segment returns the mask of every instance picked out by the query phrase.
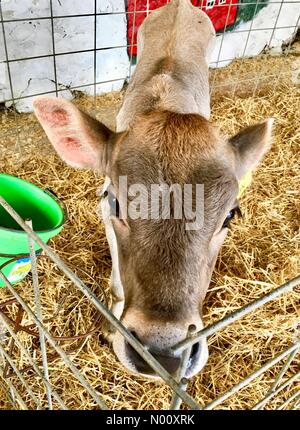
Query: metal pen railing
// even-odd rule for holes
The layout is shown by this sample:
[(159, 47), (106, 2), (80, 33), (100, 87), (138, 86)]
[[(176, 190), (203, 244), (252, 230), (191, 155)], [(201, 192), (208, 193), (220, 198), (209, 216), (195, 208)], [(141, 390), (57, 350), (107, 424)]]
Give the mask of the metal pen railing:
[[(278, 394), (299, 378), (299, 371), (283, 382), (283, 378), (299, 352), (299, 339), (295, 342), (231, 388), (204, 406), (199, 405), (187, 391), (189, 381), (184, 377), (192, 345), (204, 337), (210, 336), (289, 291), (300, 285), (300, 275), (294, 278), (211, 325), (196, 333), (190, 328), (186, 339), (174, 346), (173, 350), (182, 353), (181, 364), (175, 376), (170, 375), (161, 365), (110, 311), (91, 290), (58, 255), (35, 234), (27, 220), (23, 220), (0, 195), (0, 204), (15, 220), (28, 236), (32, 269), (33, 287), (36, 307), (34, 312), (0, 270), (0, 277), (13, 297), (36, 325), (41, 348), (42, 362), (38, 363), (16, 332), (12, 329), (10, 320), (0, 311), (0, 320), (8, 333), (32, 367), (33, 372), (41, 380), (46, 393), (47, 402), (42, 402), (29, 384), (24, 375), (6, 349), (5, 344), (0, 342), (0, 358), (11, 366), (15, 380), (10, 377), (3, 378), (1, 385), (6, 384), (8, 396), (13, 407), (17, 408), (28, 409), (27, 398), (31, 400), (35, 408), (52, 408), (69, 409), (68, 401), (51, 382), (51, 373), (47, 353), (47, 343), (55, 350), (65, 365), (93, 399), (98, 408), (107, 409), (108, 405), (102, 393), (98, 392), (74, 364), (65, 351), (50, 333), (45, 324), (40, 297), (40, 289), (37, 268), (37, 258), (34, 249), (34, 243), (38, 244), (43, 251), (66, 276), (71, 280), (73, 284), (129, 343), (167, 384), (173, 392), (170, 409), (179, 409), (182, 403), (193, 409), (212, 409), (221, 405), (224, 401), (238, 392), (277, 363), (283, 361), (283, 365), (265, 395), (252, 409), (262, 409)], [(94, 87), (94, 103), (96, 108), (97, 85), (121, 82), (130, 78), (133, 70), (133, 56), (131, 51), (127, 73), (117, 78), (98, 81), (96, 55), (101, 51), (136, 47), (133, 36), (131, 42), (124, 45), (97, 48), (97, 17), (103, 15), (122, 15), (126, 17), (133, 14), (133, 35), (135, 31), (136, 15), (146, 12), (137, 10), (136, 3), (133, 11), (98, 12), (97, 7), (97, 0), (94, 0), (93, 11), (86, 14), (54, 15), (52, 0), (50, 0), (49, 16), (16, 18), (4, 17), (0, 0), (0, 22), (4, 52), (3, 62), (7, 68), (9, 94), (3, 102), (16, 106), (16, 102), (28, 99), (34, 96), (52, 94), (57, 96), (66, 90), (84, 90), (90, 87)], [(6, 24), (30, 21), (36, 22), (50, 20), (51, 42), (51, 53), (37, 56), (10, 57), (7, 42), (7, 31)], [(25, 95), (21, 92), (16, 93), (10, 67), (17, 62), (48, 58), (53, 61), (54, 89), (50, 91), (42, 91)], [(69, 19), (79, 17), (94, 17), (93, 48), (57, 53), (54, 24), (56, 19)], [(93, 82), (85, 81), (78, 85), (65, 85), (58, 82), (56, 60), (59, 56), (85, 52), (94, 52), (93, 67)], [(268, 5), (279, 5), (274, 27), (254, 28), (250, 23), (250, 29), (242, 30), (233, 28), (233, 32), (247, 35), (242, 57), (246, 58), (246, 51), (252, 32), (272, 31), (269, 41), (271, 45), (275, 27), (282, 30), (288, 28), (296, 32), (299, 24), (299, 17), (294, 26), (277, 25), (283, 1), (268, 1)], [(230, 3), (222, 6), (228, 9), (225, 27), (218, 35), (221, 39), (217, 60), (212, 65), (218, 67), (233, 59), (220, 58), (229, 16)], [(297, 409), (300, 405), (300, 389), (296, 391), (277, 408), (282, 409), (292, 404), (292, 408)], [(20, 137), (20, 128), (18, 124), (18, 114), (14, 111), (16, 127), (9, 129), (6, 133), (15, 135), (19, 147)], [(258, 83), (262, 77), (259, 73), (250, 78), (240, 80), (239, 82), (254, 83), (252, 93), (256, 94)], [(216, 82), (216, 74), (212, 81), (211, 90), (227, 85), (227, 82)], [(26, 400), (15, 383), (17, 379), (26, 390)], [(266, 2), (257, 0), (246, 4), (255, 6), (255, 10)], [(283, 67), (277, 77), (277, 85), (282, 77), (289, 72)], [(0, 382), (5, 369), (0, 366)], [(285, 53), (286, 56), (291, 47), (291, 40)], [(295, 1), (285, 1), (284, 4), (295, 4)], [(236, 6), (244, 6), (244, 2), (237, 2)], [(147, 14), (152, 11), (147, 3)], [(238, 79), (236, 79), (234, 89), (236, 91)]]
[[(35, 323), (38, 327), (42, 356), (43, 371), (39, 370), (37, 365), (33, 364), (34, 369), (43, 380), (46, 387), (49, 410), (52, 406), (52, 396), (57, 401), (62, 409), (67, 409), (65, 402), (50, 383), (45, 340), (57, 351), (63, 361), (69, 368), (101, 409), (107, 409), (106, 403), (72, 362), (64, 351), (53, 338), (42, 322), (42, 309), (40, 303), (38, 277), (36, 266), (36, 255), (33, 244), (36, 243), (102, 314), (126, 339), (131, 345), (166, 383), (174, 392), (170, 408), (178, 410), (182, 401), (192, 409), (212, 409), (237, 392), (274, 365), (289, 356), (267, 394), (253, 409), (263, 408), (267, 402), (299, 377), (300, 372), (298, 372), (281, 385), (279, 385), (287, 369), (299, 351), (300, 345), (299, 340), (276, 356), (268, 361), (261, 367), (224, 393), (202, 408), (185, 390), (189, 381), (184, 377), (192, 345), (203, 337), (209, 336), (267, 303), (289, 290), (300, 284), (300, 276), (288, 282), (208, 327), (196, 333), (195, 328), (191, 325), (186, 339), (173, 347), (174, 351), (183, 352), (180, 366), (174, 378), (126, 328), (95, 295), (61, 259), (55, 252), (38, 237), (31, 227), (30, 222), (23, 220), (9, 204), (0, 195), (0, 204), (13, 218), (28, 235), (30, 247), (30, 256), (32, 264), (33, 285), (35, 293), (36, 312), (35, 314), (0, 270), (0, 277), (8, 289)], [(27, 389), (27, 393), (38, 407), (42, 406), (30, 388), (24, 377), (20, 372), (1, 344), (0, 351), (12, 367), (16, 375)], [(4, 325), (12, 336), (21, 347), (23, 352), (26, 349), (0, 313)], [(25, 356), (31, 356), (27, 351)], [(291, 400), (297, 397), (296, 393)]]

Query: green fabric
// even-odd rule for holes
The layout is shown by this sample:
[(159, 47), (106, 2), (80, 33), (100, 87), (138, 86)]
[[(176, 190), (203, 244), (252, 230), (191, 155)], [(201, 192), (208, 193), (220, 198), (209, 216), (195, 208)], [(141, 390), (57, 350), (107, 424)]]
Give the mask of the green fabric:
[[(269, 1), (270, 0), (239, 0), (239, 3), (243, 3), (244, 4), (238, 6), (238, 10), (236, 19), (234, 24), (226, 27), (225, 31), (227, 32), (231, 31), (238, 25), (242, 22), (246, 22), (252, 20), (262, 8), (266, 7)], [(222, 34), (225, 30), (223, 29), (219, 31), (218, 30), (217, 34)]]

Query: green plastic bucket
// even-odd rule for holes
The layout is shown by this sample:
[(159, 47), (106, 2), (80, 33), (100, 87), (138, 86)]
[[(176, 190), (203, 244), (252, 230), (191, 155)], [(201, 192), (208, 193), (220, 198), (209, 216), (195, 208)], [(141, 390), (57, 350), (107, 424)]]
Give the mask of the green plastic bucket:
[[(0, 194), (24, 220), (28, 219), (32, 220), (33, 229), (40, 238), (46, 243), (62, 230), (65, 219), (65, 212), (55, 195), (50, 192), (42, 190), (34, 185), (16, 177), (5, 174), (0, 174)], [(12, 284), (19, 282), (27, 275), (30, 270), (31, 266), (29, 255), (28, 236), (4, 208), (0, 204), (0, 269)], [(6, 285), (0, 278), (0, 288)], [(35, 244), (35, 249), (38, 254), (39, 248), (38, 244)]]

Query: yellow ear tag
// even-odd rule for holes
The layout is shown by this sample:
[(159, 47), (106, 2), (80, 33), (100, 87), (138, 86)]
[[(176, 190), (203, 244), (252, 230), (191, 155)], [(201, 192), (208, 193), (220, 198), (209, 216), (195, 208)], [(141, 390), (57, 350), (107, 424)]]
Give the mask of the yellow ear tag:
[(239, 191), (238, 198), (240, 198), (244, 192), (246, 188), (250, 185), (252, 180), (252, 176), (251, 172), (248, 172), (239, 182)]

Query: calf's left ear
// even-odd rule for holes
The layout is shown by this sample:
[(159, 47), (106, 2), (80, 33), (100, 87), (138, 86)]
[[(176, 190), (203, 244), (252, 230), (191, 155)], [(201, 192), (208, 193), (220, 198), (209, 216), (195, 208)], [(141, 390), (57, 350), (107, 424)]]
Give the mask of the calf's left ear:
[(242, 130), (236, 135), (229, 139), (229, 143), (233, 146), (236, 157), (236, 174), (238, 179), (240, 179), (254, 169), (255, 169), (271, 145), (273, 118), (270, 118), (261, 123), (247, 127)]

